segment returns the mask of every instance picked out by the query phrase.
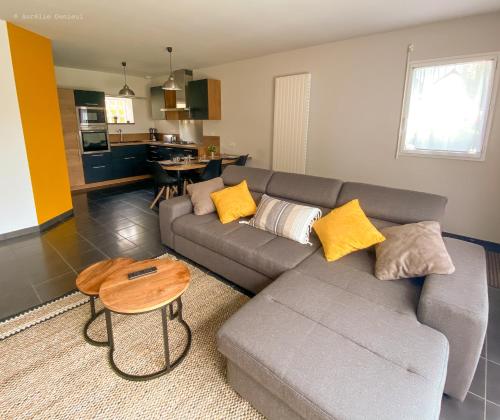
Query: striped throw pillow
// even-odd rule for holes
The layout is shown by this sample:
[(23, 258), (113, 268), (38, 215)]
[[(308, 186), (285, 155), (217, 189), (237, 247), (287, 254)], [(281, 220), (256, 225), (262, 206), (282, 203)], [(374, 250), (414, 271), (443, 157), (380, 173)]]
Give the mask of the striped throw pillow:
[(277, 199), (264, 194), (259, 204), (255, 215), (248, 223), (249, 225), (295, 241), (304, 244), (310, 244), (309, 237), (313, 223), (322, 216), (321, 210), (317, 208), (296, 204)]

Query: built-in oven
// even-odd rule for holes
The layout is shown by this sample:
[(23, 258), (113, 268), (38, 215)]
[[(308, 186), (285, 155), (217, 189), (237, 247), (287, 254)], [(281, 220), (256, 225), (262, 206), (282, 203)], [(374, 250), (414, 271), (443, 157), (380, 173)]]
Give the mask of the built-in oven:
[(110, 151), (110, 148), (108, 138), (107, 124), (102, 124), (100, 125), (91, 125), (84, 127), (80, 127), (80, 136), (82, 151), (84, 154), (101, 152)]
[(94, 107), (78, 106), (77, 109), (78, 119), (80, 127), (84, 127), (99, 124), (106, 124), (106, 109), (103, 107)]

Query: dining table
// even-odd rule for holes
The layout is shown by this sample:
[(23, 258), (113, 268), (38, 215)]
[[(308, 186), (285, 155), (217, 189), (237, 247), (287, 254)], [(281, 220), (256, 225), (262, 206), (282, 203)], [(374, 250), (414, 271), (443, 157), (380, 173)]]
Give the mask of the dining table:
[(178, 195), (184, 195), (184, 181), (181, 174), (186, 171), (197, 170), (204, 169), (208, 164), (210, 160), (222, 159), (222, 166), (233, 164), (237, 162), (239, 156), (227, 155), (221, 155), (210, 158), (184, 158), (179, 162), (175, 162), (171, 160), (158, 161), (164, 170), (171, 172), (175, 172), (177, 181)]

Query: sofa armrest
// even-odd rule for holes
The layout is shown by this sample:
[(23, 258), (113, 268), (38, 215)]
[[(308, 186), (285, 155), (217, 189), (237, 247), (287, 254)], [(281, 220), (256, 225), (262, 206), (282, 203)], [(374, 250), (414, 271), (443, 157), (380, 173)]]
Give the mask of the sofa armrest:
[(174, 249), (174, 238), (175, 236), (172, 230), (172, 225), (175, 219), (179, 217), (193, 212), (193, 208), (191, 200), (188, 195), (185, 195), (162, 201), (160, 204), (159, 214), (161, 237), (162, 243)]
[(463, 401), (471, 384), (480, 356), (486, 332), (488, 317), (488, 298), (486, 261), (484, 249), (480, 246), (455, 239), (444, 238), (445, 244), (454, 264), (456, 269), (454, 273), (449, 275), (430, 275), (426, 277), (420, 297), (417, 316), (421, 322), (443, 333), (448, 339), (450, 348), (447, 379), (444, 392), (449, 395)]

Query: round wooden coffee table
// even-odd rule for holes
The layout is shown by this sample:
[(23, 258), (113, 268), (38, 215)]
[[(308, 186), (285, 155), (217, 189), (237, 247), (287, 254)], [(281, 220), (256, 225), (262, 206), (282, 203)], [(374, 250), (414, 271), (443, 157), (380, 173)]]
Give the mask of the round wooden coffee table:
[[(191, 346), (191, 331), (188, 325), (182, 317), (182, 305), (181, 296), (188, 287), (190, 282), (190, 275), (188, 267), (182, 262), (166, 259), (152, 259), (138, 262), (128, 265), (109, 276), (100, 287), (99, 296), (105, 308), (106, 323), (109, 346), (109, 358), (110, 364), (114, 371), (124, 378), (130, 380), (146, 380), (156, 378), (169, 372), (179, 364), (186, 356)], [(112, 312), (129, 315), (146, 313), (157, 309), (161, 309), (165, 363), (165, 367), (158, 371), (144, 375), (134, 375), (124, 372), (116, 366), (113, 356), (115, 350), (112, 325)], [(168, 330), (167, 320), (176, 320), (185, 328), (187, 335), (186, 346), (180, 355), (171, 363), (170, 358)], [(134, 279), (129, 279), (129, 274), (146, 269), (155, 267), (157, 271), (153, 273), (144, 275)], [(178, 304), (174, 313), (174, 303)], [(170, 310), (167, 316), (167, 306)]]
[(91, 344), (99, 346), (103, 346), (108, 345), (108, 341), (96, 341), (89, 337), (88, 330), (93, 321), (105, 311), (103, 310), (96, 312), (95, 305), (95, 301), (98, 297), (101, 284), (107, 279), (109, 275), (122, 268), (135, 262), (135, 260), (130, 258), (117, 258), (98, 262), (88, 267), (79, 274), (76, 279), (76, 285), (80, 292), (90, 297), (90, 302), (91, 314), (90, 318), (86, 323), (83, 330), (85, 340)]

